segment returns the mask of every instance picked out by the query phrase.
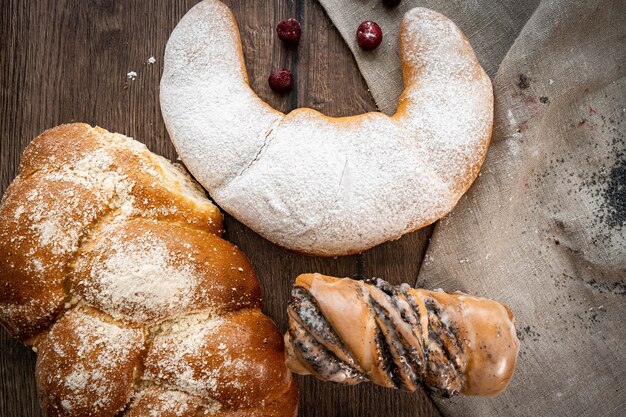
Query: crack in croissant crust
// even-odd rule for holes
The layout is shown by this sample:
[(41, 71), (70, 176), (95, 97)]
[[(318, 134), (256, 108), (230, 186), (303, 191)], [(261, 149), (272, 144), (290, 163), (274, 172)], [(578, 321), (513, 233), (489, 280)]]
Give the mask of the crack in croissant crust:
[(10, 184), (0, 206), (0, 321), (13, 335), (37, 351), (36, 376), (41, 405), (48, 416), (203, 416), (295, 416), (297, 408), (297, 388), (284, 364), (283, 342), (273, 322), (260, 312), (260, 288), (254, 270), (243, 253), (222, 238), (222, 215), (184, 169), (150, 152), (144, 145), (124, 136), (84, 124), (76, 123), (56, 127), (41, 134), (25, 150), (17, 178)]
[(289, 328), (285, 338), (288, 354), (287, 364), (295, 373), (316, 375), (320, 379), (345, 384), (356, 384), (368, 380), (379, 385), (413, 391), (421, 384), (430, 391), (442, 396), (450, 396), (460, 393), (468, 395), (496, 395), (506, 388), (515, 368), (519, 345), (510, 310), (501, 303), (460, 293), (435, 292), (412, 288), (407, 285), (393, 286), (379, 278), (363, 281), (336, 278), (315, 274), (305, 274), (297, 278), (288, 308)]
[(424, 8), (415, 8), (405, 13), (400, 30), (400, 51), (405, 89), (400, 97), (397, 112), (392, 116), (374, 112), (348, 117), (332, 118), (312, 109), (300, 108), (285, 114), (272, 108), (255, 94), (248, 81), (238, 28), (229, 8), (217, 0), (205, 0), (193, 7), (181, 20), (169, 38), (164, 57), (164, 70), (160, 86), (161, 110), (172, 141), (185, 164), (221, 207), (258, 233), (276, 244), (296, 251), (323, 256), (335, 256), (359, 252), (432, 223), (450, 211), (475, 179), (486, 155), (491, 135), (493, 115), (493, 96), (490, 80), (479, 64), (469, 43), (458, 27), (443, 15)]

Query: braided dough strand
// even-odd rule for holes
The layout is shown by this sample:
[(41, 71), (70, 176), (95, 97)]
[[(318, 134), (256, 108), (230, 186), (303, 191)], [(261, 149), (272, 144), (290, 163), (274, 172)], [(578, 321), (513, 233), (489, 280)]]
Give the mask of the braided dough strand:
[(433, 11), (419, 7), (406, 13), (401, 26), (400, 42), (405, 88), (394, 116), (374, 112), (349, 117), (333, 118), (304, 107), (285, 114), (271, 108), (252, 91), (248, 82), (238, 29), (231, 11), (217, 0), (206, 0), (193, 7), (181, 20), (168, 41), (160, 94), (163, 116), (174, 145), (188, 168), (221, 207), (263, 236), (279, 245), (305, 253), (327, 256), (359, 252), (432, 223), (450, 211), (478, 174), (489, 144), (493, 115), (493, 100), (491, 84), (461, 31), (447, 18)]

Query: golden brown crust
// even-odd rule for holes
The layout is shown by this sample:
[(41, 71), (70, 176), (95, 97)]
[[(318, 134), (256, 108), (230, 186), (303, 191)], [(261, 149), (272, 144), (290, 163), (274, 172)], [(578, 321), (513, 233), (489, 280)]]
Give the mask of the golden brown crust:
[[(65, 279), (69, 271), (68, 267), (74, 256), (79, 238), (77, 230), (86, 230), (108, 210), (103, 201), (97, 194), (83, 185), (60, 178), (50, 178), (44, 171), (38, 171), (27, 177), (18, 176), (8, 188), (0, 210), (0, 321), (17, 338), (26, 339), (49, 327), (66, 300)], [(71, 195), (80, 196), (80, 202), (68, 200)]]
[[(230, 243), (212, 234), (167, 222), (139, 218), (120, 223), (105, 224), (97, 236), (85, 245), (77, 258), (70, 288), (71, 292), (95, 307), (121, 320), (136, 323), (165, 320), (173, 314), (184, 315), (198, 311), (210, 310), (215, 314), (246, 308), (259, 308), (261, 295), (256, 275), (246, 256)], [(166, 274), (165, 267), (175, 271), (183, 271), (189, 275), (174, 286), (167, 286), (167, 275), (162, 276), (163, 283), (156, 288), (147, 288), (154, 280), (159, 268)], [(148, 269), (137, 269), (135, 265), (150, 262)], [(155, 249), (140, 255), (140, 249), (147, 246)], [(129, 276), (134, 281), (130, 284), (136, 288), (128, 288)], [(161, 259), (166, 253), (170, 259)]]
[[(43, 409), (50, 416), (93, 416), (136, 415), (145, 409), (164, 414), (178, 403), (191, 404), (192, 416), (239, 410), (262, 413), (271, 402), (282, 401), (296, 386), (285, 366), (282, 340), (272, 321), (260, 312), (260, 290), (257, 277), (245, 255), (222, 237), (222, 215), (183, 169), (152, 153), (132, 139), (84, 124), (76, 123), (49, 129), (33, 141), (25, 150), (20, 173), (8, 189), (0, 207), (0, 321), (11, 333), (38, 351), (36, 374)], [(196, 347), (184, 358), (176, 356), (184, 347)], [(292, 416), (297, 406), (296, 399), (285, 412)], [(171, 366), (189, 366), (176, 375)], [(218, 322), (219, 334), (208, 335)], [(194, 379), (193, 374), (216, 377)], [(176, 341), (169, 349), (164, 340)]]
[(201, 414), (206, 405), (198, 398), (179, 391), (172, 391), (158, 387), (150, 387), (140, 392), (133, 401), (124, 417), (144, 417), (154, 415), (161, 417), (195, 417)]
[(87, 239), (97, 223), (108, 217), (143, 217), (176, 222), (220, 235), (222, 227), (222, 216), (218, 209), (206, 199), (200, 188), (181, 170), (129, 138), (81, 123), (56, 126), (44, 132), (27, 146), (20, 166), (21, 172), (5, 193), (0, 211), (0, 287), (0, 320), (18, 339), (27, 340), (49, 326), (54, 316), (68, 300), (64, 288), (69, 265), (74, 259), (83, 240)]
[(183, 392), (169, 390), (159, 387), (151, 387), (144, 390), (135, 398), (124, 417), (145, 417), (154, 415), (161, 417), (197, 417), (209, 415), (216, 417), (296, 417), (298, 409), (298, 388), (293, 382), (288, 391), (284, 393), (276, 400), (261, 407), (247, 408), (235, 410), (222, 410), (217, 403), (205, 403), (198, 397), (187, 394)]
[(281, 337), (273, 331), (275, 325), (258, 310), (241, 310), (233, 314), (208, 321), (193, 322), (186, 328), (156, 336), (147, 353), (144, 371), (146, 378), (166, 386), (175, 386), (199, 397), (212, 398), (230, 409), (249, 408), (259, 403), (271, 403), (288, 391), (291, 384), (291, 374), (286, 368), (275, 365), (284, 362), (283, 343)]
[(288, 391), (279, 398), (263, 407), (255, 409), (248, 409), (234, 410), (218, 412), (214, 417), (294, 417), (297, 415), (298, 407), (298, 390), (296, 384), (292, 383)]
[(38, 353), (36, 371), (37, 385), (42, 406), (49, 417), (64, 416), (81, 416), (86, 415), (107, 417), (115, 415), (126, 406), (134, 391), (134, 371), (139, 367), (144, 335), (141, 329), (126, 328), (110, 322), (96, 311), (89, 309), (73, 309), (55, 324), (47, 336), (37, 345)]
[[(151, 152), (141, 144), (127, 137), (82, 123), (74, 123), (58, 126), (47, 130), (29, 144), (25, 150), (20, 166), (20, 177), (28, 177), (37, 171), (56, 172), (90, 163), (89, 159), (102, 150), (111, 160), (107, 170), (123, 172), (134, 185), (129, 195), (135, 199), (134, 204), (138, 214), (150, 218), (166, 219), (192, 225), (215, 234), (221, 234), (222, 220), (223, 216), (215, 206), (204, 199), (204, 191), (188, 176), (181, 165), (174, 164)], [(185, 187), (195, 188), (195, 197), (186, 192)], [(77, 175), (86, 175), (78, 171)]]

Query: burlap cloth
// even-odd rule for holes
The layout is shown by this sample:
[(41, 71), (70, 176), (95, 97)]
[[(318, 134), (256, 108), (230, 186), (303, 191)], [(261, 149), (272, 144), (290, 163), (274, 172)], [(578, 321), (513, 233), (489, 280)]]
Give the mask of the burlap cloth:
[[(516, 316), (522, 346), (516, 373), (507, 391), (496, 398), (461, 398), (436, 401), (445, 416), (626, 416), (626, 78), (626, 1), (572, 1), (458, 0), (406, 1), (390, 12), (377, 0), (319, 0), (351, 48), (380, 110), (391, 114), (402, 87), (397, 46), (398, 27), (402, 14), (411, 7), (424, 6), (443, 12), (460, 26), (474, 47), (481, 62), (493, 80), (496, 102), (492, 144), (480, 177), (452, 213), (437, 224), (417, 284), (429, 288), (462, 291), (500, 300), (510, 305)], [(364, 20), (375, 20), (384, 29), (384, 42), (374, 54), (359, 51), (354, 38), (357, 25)]]

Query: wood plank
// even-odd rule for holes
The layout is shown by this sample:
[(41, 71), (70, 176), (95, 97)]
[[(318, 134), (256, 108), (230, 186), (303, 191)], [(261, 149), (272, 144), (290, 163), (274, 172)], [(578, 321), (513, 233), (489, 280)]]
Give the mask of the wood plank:
[[(65, 122), (84, 121), (132, 136), (145, 143), (153, 151), (173, 160), (176, 156), (162, 121), (158, 104), (158, 84), (162, 68), (162, 55), (169, 34), (180, 18), (197, 1), (185, 0), (171, 2), (98, 0), (87, 2), (75, 0), (50, 1), (7, 0), (0, 5), (0, 155), (0, 183), (2, 194), (16, 173), (20, 155), (29, 141), (46, 128)], [(375, 110), (375, 105), (348, 49), (316, 0), (301, 0), (268, 2), (229, 0), (229, 4), (238, 19), (251, 83), (260, 96), (278, 109), (285, 111), (301, 106), (313, 107), (329, 115), (340, 116)], [(286, 327), (285, 309), (293, 279), (300, 273), (313, 271), (340, 276), (359, 276), (380, 275), (394, 282), (414, 282), (429, 231), (411, 235), (359, 255), (334, 259), (302, 256), (277, 247), (228, 216), (226, 216), (226, 236), (247, 254), (256, 268), (262, 283), (266, 313), (274, 319), (283, 331)], [(438, 415), (429, 399), (422, 394), (401, 393), (364, 384), (356, 387), (344, 387), (298, 376), (301, 392), (301, 416), (415, 416), (432, 417)], [(0, 330), (0, 416), (40, 416), (33, 376), (35, 355)], [(303, 22), (303, 38), (298, 48), (285, 48), (276, 37), (274, 28), (279, 19), (296, 17)], [(288, 95), (276, 95), (266, 84), (271, 67), (291, 67), (296, 78), (296, 88)], [(132, 70), (138, 73), (136, 81), (129, 81), (125, 75)], [(146, 62), (151, 55), (158, 59), (153, 66)]]

